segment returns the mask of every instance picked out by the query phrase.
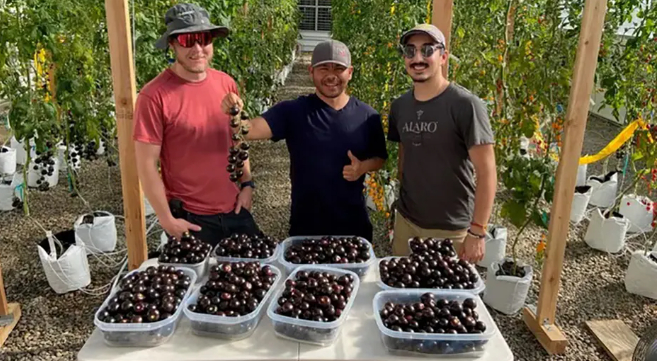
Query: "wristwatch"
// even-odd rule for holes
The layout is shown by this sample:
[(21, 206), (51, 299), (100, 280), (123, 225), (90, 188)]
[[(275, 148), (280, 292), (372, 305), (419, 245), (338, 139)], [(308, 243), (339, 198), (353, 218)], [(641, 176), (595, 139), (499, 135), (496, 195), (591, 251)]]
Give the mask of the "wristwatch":
[(255, 182), (254, 184), (253, 180), (249, 180), (251, 181), (246, 181), (241, 183), (240, 185), (240, 189), (244, 189), (246, 187), (252, 187), (252, 189), (255, 189)]

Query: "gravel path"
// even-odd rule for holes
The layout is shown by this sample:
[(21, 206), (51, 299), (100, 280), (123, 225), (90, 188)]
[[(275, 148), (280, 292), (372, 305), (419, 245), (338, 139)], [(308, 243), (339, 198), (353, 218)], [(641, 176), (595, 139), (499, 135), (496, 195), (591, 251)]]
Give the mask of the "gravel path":
[[(101, 304), (103, 297), (77, 292), (57, 296), (48, 286), (37, 254), (36, 243), (45, 236), (39, 225), (56, 232), (71, 228), (76, 217), (88, 210), (80, 198), (71, 198), (63, 183), (46, 193), (32, 191), (32, 218), (25, 218), (20, 211), (0, 213), (0, 258), (9, 302), (18, 302), (22, 305), (23, 317), (0, 352), (0, 361), (75, 360), (77, 353), (93, 330), (93, 311)], [(628, 294), (624, 289), (623, 278), (630, 256), (612, 256), (590, 249), (583, 241), (587, 221), (572, 229), (568, 240), (557, 315), (558, 323), (567, 335), (569, 342), (566, 356), (548, 357), (524, 324), (520, 315), (506, 316), (491, 310), (503, 335), (515, 354), (515, 360), (607, 360), (606, 354), (585, 326), (585, 321), (592, 319), (622, 319), (638, 336), (656, 315), (656, 301)], [(265, 232), (280, 238), (285, 237), (288, 227), (290, 189), (288, 156), (284, 142), (254, 142), (252, 155), (255, 160), (253, 171), (258, 183), (253, 211), (257, 221)], [(106, 210), (116, 214), (123, 214), (119, 167), (108, 168), (103, 160), (84, 164), (80, 177), (80, 192), (94, 209)], [(614, 125), (592, 119), (588, 125), (585, 152), (593, 153), (607, 143), (619, 130)], [(111, 259), (98, 260), (90, 256), (92, 284), (89, 288), (98, 288), (110, 282), (118, 267), (108, 267), (107, 263), (119, 263), (122, 257), (121, 253)], [(310, 92), (308, 81), (304, 79), (305, 63), (295, 65), (296, 79), (279, 93), (279, 99), (288, 99)], [(540, 234), (538, 229), (530, 228), (519, 246), (520, 256), (526, 261), (534, 260), (534, 249)], [(375, 226), (375, 246), (378, 257), (388, 255), (391, 247), (384, 240), (383, 225), (378, 222)], [(536, 303), (539, 287), (540, 272), (536, 271), (527, 304)], [(123, 249), (123, 223), (119, 218), (117, 222), (120, 238), (119, 249)], [(154, 237), (149, 237), (149, 246), (152, 250), (158, 244)], [(510, 241), (516, 232), (510, 225)]]

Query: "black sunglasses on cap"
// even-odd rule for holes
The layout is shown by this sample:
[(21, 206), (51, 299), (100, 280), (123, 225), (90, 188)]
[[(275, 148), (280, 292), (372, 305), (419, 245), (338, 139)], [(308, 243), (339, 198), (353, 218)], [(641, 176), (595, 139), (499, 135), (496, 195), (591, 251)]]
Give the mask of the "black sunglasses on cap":
[[(428, 58), (432, 56), (436, 50), (443, 51), (445, 48), (443, 44), (425, 44), (420, 47), (420, 52), (423, 58)], [(414, 45), (408, 44), (399, 48), (400, 53), (407, 58), (411, 59), (415, 56), (418, 49)]]

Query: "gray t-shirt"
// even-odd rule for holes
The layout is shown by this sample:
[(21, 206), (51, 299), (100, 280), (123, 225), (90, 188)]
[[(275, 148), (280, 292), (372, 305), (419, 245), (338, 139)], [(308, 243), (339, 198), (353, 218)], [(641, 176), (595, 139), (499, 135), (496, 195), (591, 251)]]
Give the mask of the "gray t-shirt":
[(392, 103), (389, 121), (388, 140), (402, 143), (404, 149), (403, 174), (397, 210), (405, 217), (421, 228), (430, 229), (455, 230), (469, 228), (474, 206), (475, 183), (473, 166), (469, 158), (468, 149), (474, 145), (493, 144), (494, 140), (486, 108), (483, 102), (469, 91), (455, 83), (451, 83), (440, 95), (427, 101), (419, 101), (414, 98), (412, 90), (404, 94)]

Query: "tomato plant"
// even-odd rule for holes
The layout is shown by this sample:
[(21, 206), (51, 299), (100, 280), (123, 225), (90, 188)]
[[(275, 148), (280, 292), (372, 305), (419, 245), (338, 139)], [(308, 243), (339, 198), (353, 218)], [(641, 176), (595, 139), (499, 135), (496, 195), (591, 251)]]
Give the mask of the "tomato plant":
[[(455, 2), (451, 40), (450, 79), (462, 85), (484, 100), (488, 105), (491, 124), (496, 136), (495, 148), (498, 170), (505, 188), (498, 203), (500, 214), (523, 231), (532, 222), (545, 227), (548, 221), (547, 208), (551, 204), (556, 161), (559, 159), (574, 62), (578, 43), (584, 1), (550, 0), (475, 0), (468, 3)], [(355, 71), (349, 91), (385, 115), (391, 100), (408, 90), (411, 84), (406, 76), (401, 58), (395, 50), (400, 33), (418, 23), (428, 21), (431, 1), (344, 1), (333, 1), (333, 37), (346, 42), (352, 51)], [(634, 120), (639, 114), (648, 119), (655, 116), (655, 45), (656, 19), (655, 1), (630, 0), (609, 3), (596, 79), (606, 90), (604, 103), (618, 110), (624, 105)], [(616, 32), (635, 13), (640, 20), (630, 38), (620, 38)], [(394, 173), (397, 160), (394, 144), (389, 144), (391, 156), (385, 170)], [(529, 157), (518, 156), (523, 139), (529, 139), (531, 144)], [(393, 177), (378, 177), (382, 183), (390, 182)], [(520, 231), (514, 245), (524, 235)]]
[[(645, 119), (655, 119), (656, 105), (656, 78), (657, 74), (656, 51), (656, 29), (657, 1), (626, 0), (612, 3), (613, 11), (609, 11), (607, 15), (606, 29), (599, 52), (598, 80), (601, 90), (605, 92), (605, 98), (603, 104), (611, 107), (614, 116), (623, 123), (631, 121), (641, 117)], [(634, 12), (636, 12), (636, 21), (632, 21)], [(626, 114), (620, 113), (623, 108)]]
[[(351, 51), (354, 73), (348, 91), (352, 95), (370, 105), (381, 114), (384, 131), (388, 132), (388, 118), (391, 102), (396, 98), (411, 89), (412, 83), (405, 70), (403, 59), (398, 49), (399, 39), (403, 32), (418, 24), (427, 21), (428, 5), (432, 1), (422, 0), (401, 1), (381, 0), (343, 0), (332, 2), (332, 16), (333, 22), (332, 37), (345, 43)], [(396, 178), (397, 168), (397, 143), (387, 142), (389, 158), (382, 171), (372, 175), (374, 181), (368, 182), (366, 191), (374, 201), (381, 216), (387, 219), (390, 215), (390, 205), (385, 202), (384, 190)]]
[[(104, 3), (92, 0), (6, 0), (0, 8), (0, 41), (4, 46), (0, 50), (0, 96), (12, 102), (9, 117), (13, 135), (26, 145), (28, 156), (27, 165), (31, 162), (30, 140), (34, 139), (37, 154), (56, 157), (60, 141), (67, 146), (67, 154), (95, 158), (96, 149), (104, 142), (106, 151), (114, 150), (115, 130), (114, 108)], [(214, 23), (230, 25), (232, 33), (228, 40), (217, 43), (213, 66), (228, 73), (236, 78), (244, 98), (255, 100), (246, 106), (255, 112), (268, 103), (275, 86), (275, 73), (290, 63), (297, 36), (297, 1), (251, 0), (201, 1), (213, 18)], [(135, 58), (137, 82), (140, 87), (170, 65), (166, 53), (155, 51), (154, 42), (165, 30), (163, 19), (166, 11), (175, 1), (145, 1), (135, 0), (134, 7)], [(71, 186), (76, 194), (76, 175), (73, 167), (67, 167)], [(28, 203), (24, 201), (24, 211), (29, 212)], [(24, 167), (23, 173), (26, 180), (28, 167)], [(109, 157), (108, 165), (116, 164)]]
[[(229, 0), (217, 1), (203, 0), (196, 3), (209, 12), (211, 22), (228, 26), (231, 31), (227, 39), (216, 39), (214, 45), (213, 68), (224, 71), (236, 79), (243, 99), (251, 99), (246, 105), (246, 110), (252, 114), (258, 113), (263, 107), (271, 104), (272, 96), (277, 85), (275, 75), (291, 62), (298, 34), (298, 23), (299, 17), (296, 0)], [(177, 2), (167, 0), (135, 0), (135, 47), (136, 75), (139, 88), (163, 71), (173, 59), (173, 54), (157, 50), (153, 45), (166, 29), (163, 19), (166, 11)]]

